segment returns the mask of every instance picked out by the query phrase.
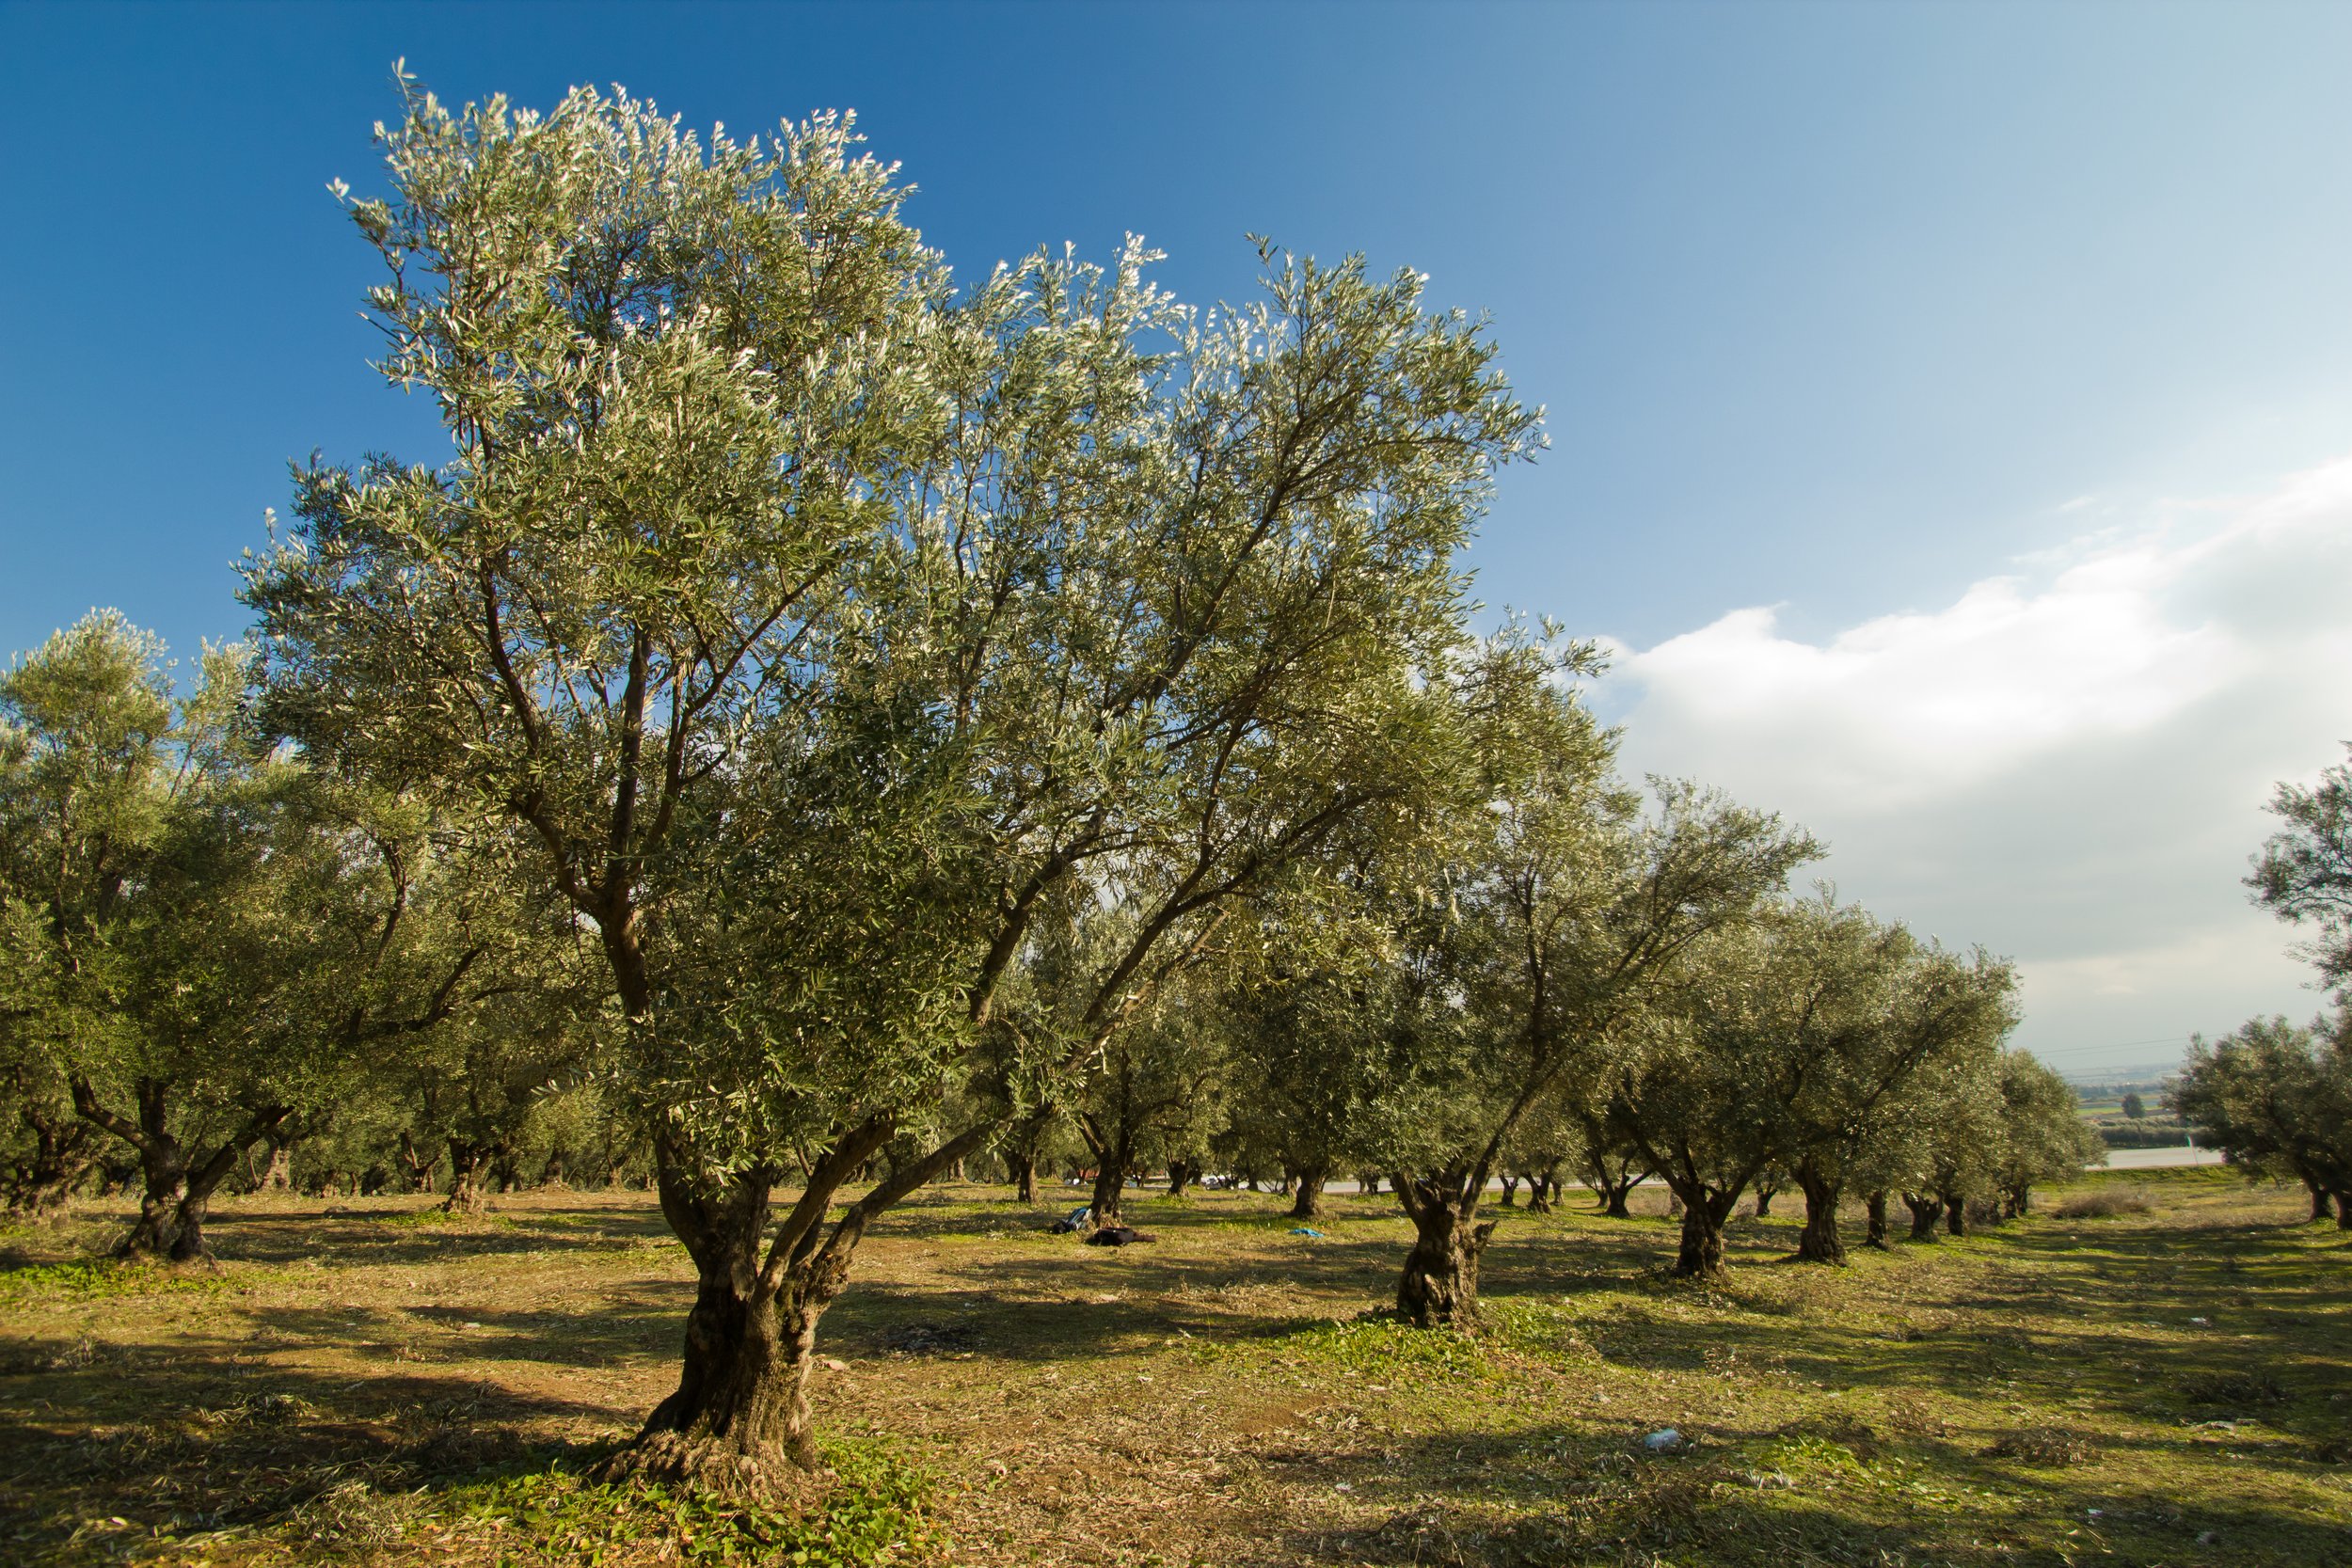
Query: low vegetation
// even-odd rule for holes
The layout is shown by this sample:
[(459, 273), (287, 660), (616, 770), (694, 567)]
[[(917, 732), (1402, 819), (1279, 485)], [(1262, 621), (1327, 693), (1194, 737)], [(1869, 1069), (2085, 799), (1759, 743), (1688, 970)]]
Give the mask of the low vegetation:
[(1396, 1254), (1414, 1229), (1391, 1198), (1327, 1194), (1321, 1237), (1297, 1235), (1273, 1194), (1128, 1195), (1126, 1212), (1156, 1240), (1122, 1249), (1087, 1248), (998, 1190), (951, 1186), (914, 1200), (875, 1232), (866, 1289), (844, 1296), (812, 1392), (825, 1470), (803, 1495), (750, 1506), (590, 1475), (675, 1376), (676, 1323), (694, 1273), (643, 1194), (532, 1192), (485, 1220), (399, 1225), (428, 1198), (384, 1199), (341, 1209), (268, 1196), (231, 1200), (213, 1222), (220, 1267), (201, 1287), (138, 1293), (135, 1281), (192, 1277), (79, 1264), (80, 1249), (119, 1229), (122, 1210), (87, 1206), (9, 1231), (0, 1314), (0, 1556), (24, 1562), (601, 1564), (717, 1562), (1690, 1564), (2328, 1563), (2352, 1548), (2352, 1293), (2340, 1233), (2306, 1221), (2302, 1195), (2211, 1169), (2085, 1178), (2034, 1216), (1936, 1243), (1855, 1250), (1845, 1269), (1788, 1268), (1802, 1219), (1735, 1217), (1725, 1234), (1734, 1267), (1713, 1284), (1675, 1279), (1662, 1195), (1638, 1189), (1630, 1220), (1606, 1220), (1574, 1189), (1551, 1213), (1505, 1217), (1511, 1245), (1490, 1252), (1479, 1333), (1428, 1334), (1387, 1312)]

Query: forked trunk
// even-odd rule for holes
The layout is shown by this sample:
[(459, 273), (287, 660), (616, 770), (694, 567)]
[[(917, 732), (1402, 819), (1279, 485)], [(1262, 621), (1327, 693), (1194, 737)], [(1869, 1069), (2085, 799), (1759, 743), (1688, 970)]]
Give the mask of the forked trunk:
[(632, 1476), (736, 1495), (763, 1496), (792, 1474), (818, 1467), (805, 1389), (818, 1321), (846, 1278), (846, 1268), (787, 1270), (773, 1289), (761, 1282), (761, 1246), (769, 1219), (771, 1181), (764, 1172), (735, 1177), (716, 1191), (704, 1190), (666, 1164), (658, 1177), (664, 1212), (697, 1266), (697, 1294), (687, 1323), (679, 1385), (653, 1410), (634, 1444), (608, 1460), (599, 1474), (608, 1481)]
[(1327, 1174), (1320, 1170), (1307, 1170), (1300, 1173), (1296, 1183), (1294, 1200), (1289, 1214), (1292, 1218), (1304, 1221), (1320, 1220), (1326, 1217), (1322, 1199)]
[(1764, 1187), (1757, 1189), (1755, 1205), (1755, 1217), (1761, 1219), (1770, 1217), (1772, 1200), (1777, 1195), (1777, 1188)]
[(1867, 1194), (1865, 1200), (1867, 1224), (1865, 1245), (1878, 1250), (1886, 1250), (1889, 1244), (1886, 1194), (1883, 1191), (1875, 1191)]
[(1529, 1194), (1528, 1212), (1532, 1214), (1547, 1214), (1552, 1212), (1554, 1206), (1553, 1199), (1556, 1189), (1546, 1173), (1535, 1173), (1529, 1178)]
[(1843, 1265), (1846, 1261), (1846, 1253), (1839, 1228), (1837, 1211), (1841, 1194), (1841, 1185), (1809, 1166), (1800, 1169), (1796, 1175), (1805, 1200), (1805, 1219), (1797, 1255), (1801, 1260)]
[(1169, 1161), (1168, 1196), (1180, 1197), (1193, 1181), (1198, 1179), (1199, 1166), (1192, 1162), (1181, 1160)]
[(1502, 1193), (1498, 1207), (1510, 1208), (1517, 1205), (1517, 1190), (1519, 1180), (1517, 1176), (1505, 1175), (1500, 1179)]
[(131, 1231), (116, 1248), (116, 1257), (125, 1259), (174, 1256), (178, 1238), (176, 1218), (187, 1195), (186, 1164), (177, 1140), (166, 1139), (139, 1152), (143, 1189), (139, 1214)]
[(452, 1175), (450, 1189), (441, 1206), (443, 1212), (453, 1213), (480, 1213), (487, 1207), (484, 1185), (490, 1148), (485, 1145), (470, 1143), (453, 1138), (448, 1146)]
[(404, 1130), (400, 1136), (397, 1154), (406, 1182), (411, 1191), (429, 1194), (435, 1190), (437, 1163), (420, 1155), (410, 1132)]
[(1900, 1196), (1911, 1215), (1910, 1241), (1931, 1243), (1938, 1239), (1938, 1227), (1943, 1215), (1943, 1204), (1934, 1195), (1904, 1193)]
[(1724, 1272), (1724, 1228), (1738, 1201), (1739, 1192), (1717, 1193), (1703, 1186), (1680, 1193), (1683, 1210), (1679, 1246), (1674, 1273), (1684, 1277), (1707, 1279), (1721, 1276)]
[[(1123, 1158), (1115, 1159), (1107, 1155), (1098, 1168), (1093, 1184), (1089, 1218), (1096, 1228), (1121, 1223), (1120, 1202), (1125, 1183), (1126, 1168)], [(1116, 1151), (1122, 1158), (1126, 1151), (1122, 1148)]]
[[(1479, 1259), (1494, 1229), (1494, 1223), (1473, 1224), (1474, 1201), (1465, 1204), (1458, 1191), (1428, 1194), (1413, 1213), (1418, 1238), (1406, 1259), (1398, 1290), (1397, 1309), (1404, 1318), (1420, 1327), (1468, 1326), (1477, 1319)], [(1436, 1184), (1417, 1181), (1414, 1186), (1426, 1191)], [(1401, 1193), (1408, 1178), (1397, 1182)]]
[(281, 1193), (291, 1191), (292, 1141), (278, 1142), (274, 1140), (269, 1143), (266, 1163), (258, 1181), (258, 1191)]

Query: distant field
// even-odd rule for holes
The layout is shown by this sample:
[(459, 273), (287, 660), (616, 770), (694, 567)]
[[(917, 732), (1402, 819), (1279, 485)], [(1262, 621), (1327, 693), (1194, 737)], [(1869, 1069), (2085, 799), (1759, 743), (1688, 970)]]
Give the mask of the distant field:
[[(860, 1281), (831, 1316), (815, 1401), (843, 1480), (825, 1512), (802, 1519), (588, 1490), (576, 1472), (668, 1390), (691, 1274), (643, 1195), (532, 1194), (485, 1221), (444, 1224), (415, 1200), (230, 1203), (217, 1227), (218, 1276), (122, 1275), (69, 1262), (114, 1219), (98, 1211), (0, 1238), (0, 1561), (633, 1563), (676, 1560), (1278, 1564), (2352, 1564), (2352, 1240), (2298, 1221), (2304, 1200), (2212, 1169), (2090, 1177), (2062, 1197), (2101, 1197), (2108, 1217), (2043, 1215), (1962, 1242), (1862, 1254), (1842, 1272), (1788, 1264), (1798, 1215), (1735, 1226), (1731, 1284), (1699, 1291), (1663, 1277), (1673, 1233), (1653, 1218), (1506, 1215), (1486, 1268), (1493, 1327), (1472, 1341), (1376, 1322), (1409, 1232), (1384, 1199), (1341, 1198), (1323, 1240), (1293, 1236), (1274, 1196), (1232, 1193), (1135, 1203), (1153, 1245), (1085, 1249), (992, 1190), (951, 1190), (891, 1218), (860, 1259)], [(1641, 1438), (1671, 1425), (1690, 1442), (1653, 1457)]]

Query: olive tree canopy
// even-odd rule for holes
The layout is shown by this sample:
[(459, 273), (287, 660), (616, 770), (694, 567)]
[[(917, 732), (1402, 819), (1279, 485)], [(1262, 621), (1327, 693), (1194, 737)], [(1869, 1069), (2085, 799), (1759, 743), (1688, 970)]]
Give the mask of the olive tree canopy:
[[(1247, 309), (1184, 310), (1150, 285), (1139, 243), (1106, 268), (1041, 254), (960, 292), (902, 216), (894, 169), (856, 153), (849, 120), (823, 116), (756, 141), (696, 137), (638, 101), (578, 89), (544, 118), (494, 100), (457, 114), (416, 90), (385, 139), (392, 191), (353, 208), (390, 275), (371, 295), (391, 380), (434, 397), (453, 445), (443, 463), (306, 469), (292, 530), (248, 570), (247, 599), (262, 613), (273, 721), (339, 766), (436, 786), (506, 814), (536, 837), (544, 875), (600, 944), (628, 1035), (627, 1081), (653, 1134), (662, 1205), (700, 1274), (682, 1377), (631, 1461), (664, 1473), (754, 1481), (785, 1456), (813, 1463), (803, 1384), (818, 1323), (872, 1217), (984, 1143), (1136, 1013), (1249, 892), (1358, 816), (1398, 808), (1427, 771), (1433, 689), (1462, 638), (1463, 584), (1453, 564), (1499, 464), (1536, 445), (1536, 418), (1511, 399), (1478, 323), (1422, 309), (1420, 279), (1289, 259), (1264, 246), (1265, 297)], [(996, 1006), (1046, 920), (1086, 898), (1117, 906), (1122, 933), (1064, 986), (1049, 1030)], [(937, 1140), (836, 1216), (833, 1195), (881, 1148), (919, 1124)], [(935, 1116), (946, 1104), (987, 1108), (961, 1127)], [(771, 1208), (778, 1182), (805, 1172), (798, 1198)], [(965, 1094), (978, 1071), (1016, 1082)]]

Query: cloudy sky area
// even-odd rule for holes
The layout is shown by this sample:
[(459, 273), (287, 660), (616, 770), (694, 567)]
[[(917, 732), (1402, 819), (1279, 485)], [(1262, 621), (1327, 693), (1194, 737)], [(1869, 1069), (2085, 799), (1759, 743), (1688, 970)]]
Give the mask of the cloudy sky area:
[(2352, 457), (2287, 477), (2266, 492), (2120, 509), (2086, 496), (2060, 509), (2080, 532), (2059, 546), (2009, 562), (1939, 607), (1876, 615), (1816, 640), (1787, 634), (1775, 606), (1748, 606), (1644, 648), (1613, 641), (1614, 668), (1597, 699), (1627, 726), (1626, 761), (1634, 769), (1707, 778), (1756, 803), (1775, 802), (1831, 842), (1824, 872), (1842, 893), (1950, 940), (1982, 942), (2021, 961), (2027, 1023), (2020, 1038), (2071, 1071), (2166, 1061), (2186, 1028), (2217, 1029), (2245, 1015), (2315, 1004), (2296, 994), (2306, 972), (2281, 952), (2281, 929), (2238, 886), (2275, 781), (2312, 773), (2315, 738), (2346, 729), (2345, 673), (2352, 668)]
[(434, 456), (431, 411), (377, 382), (358, 305), (375, 265), (325, 186), (380, 187), (370, 123), (391, 113), (395, 56), (444, 97), (552, 104), (572, 83), (619, 83), (699, 124), (745, 132), (826, 106), (855, 108), (875, 150), (920, 185), (909, 213), (965, 277), (1045, 244), (1106, 257), (1132, 230), (1168, 252), (1159, 281), (1196, 302), (1248, 295), (1256, 271), (1245, 234), (1427, 272), (1438, 302), (1489, 314), (1514, 386), (1549, 409), (1550, 452), (1504, 477), (1472, 560), (1485, 598), (1610, 638), (1619, 656), (1594, 700), (1627, 727), (1628, 766), (1711, 781), (1829, 839), (1826, 877), (1884, 915), (2017, 958), (2027, 980), (2023, 1041), (2070, 1071), (2165, 1062), (2186, 1034), (2320, 1001), (2240, 884), (2275, 781), (2313, 778), (2352, 736), (2346, 546), (2352, 522), (2352, 7), (2289, 4), (1962, 6), (1289, 3), (744, 5), (1, 4), (0, 290), (0, 652), (28, 647), (92, 605), (115, 605), (184, 651), (244, 626), (230, 568), (303, 454)]

